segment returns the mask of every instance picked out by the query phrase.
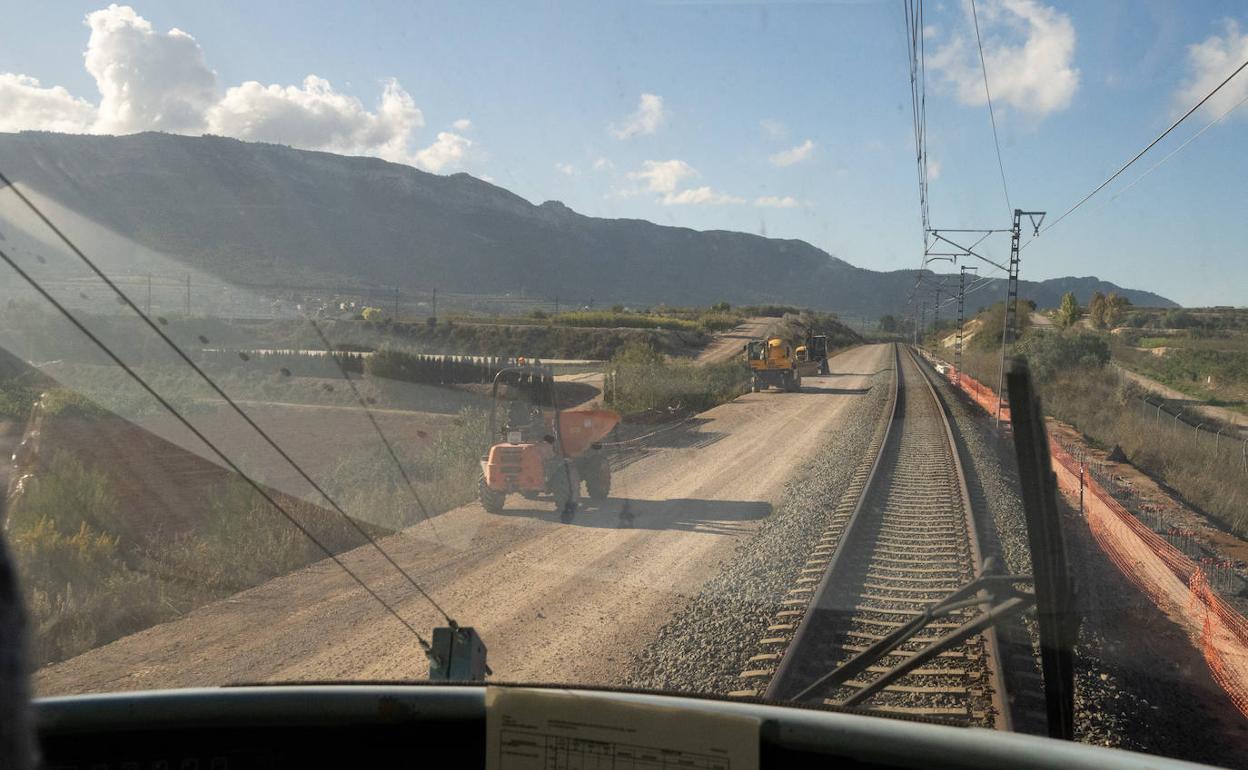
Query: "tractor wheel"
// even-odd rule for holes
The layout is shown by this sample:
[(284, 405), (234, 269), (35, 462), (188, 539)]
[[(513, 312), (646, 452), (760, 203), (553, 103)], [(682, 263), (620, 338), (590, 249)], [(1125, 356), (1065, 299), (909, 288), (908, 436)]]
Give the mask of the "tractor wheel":
[(611, 468), (605, 455), (598, 453), (585, 467), (583, 473), (586, 490), (590, 498), (596, 502), (602, 502), (608, 498), (610, 491), (612, 476)]
[(478, 490), (478, 496), (483, 508), (488, 512), (494, 514), (502, 513), (505, 503), (506, 493), (495, 490), (489, 487), (484, 474), (479, 477)]
[(571, 521), (575, 513), (579, 497), (580, 480), (572, 463), (562, 463), (551, 476), (548, 482), (548, 489), (552, 494), (562, 522), (567, 523)]

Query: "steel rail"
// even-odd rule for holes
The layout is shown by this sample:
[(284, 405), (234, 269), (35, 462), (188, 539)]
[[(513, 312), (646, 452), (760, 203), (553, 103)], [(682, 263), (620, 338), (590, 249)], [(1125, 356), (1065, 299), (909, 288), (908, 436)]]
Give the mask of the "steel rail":
[[(923, 366), (909, 349), (903, 354), (894, 347), (894, 382), (890, 408), (886, 410), (888, 425), (854, 507), (800, 622), (780, 658), (763, 697), (780, 701), (797, 699), (831, 704), (836, 702), (807, 692), (816, 679), (811, 670), (833, 670), (839, 661), (826, 650), (842, 643), (838, 633), (830, 630), (830, 622), (847, 630), (851, 625), (891, 615), (906, 615), (913, 610), (897, 611), (897, 605), (914, 604), (916, 599), (906, 597), (923, 593), (900, 584), (917, 582), (903, 577), (879, 581), (887, 594), (903, 594), (879, 599), (885, 608), (863, 607), (871, 591), (849, 575), (860, 568), (869, 573), (868, 561), (854, 561), (859, 555), (869, 560), (880, 554), (862, 552), (863, 539), (877, 536), (871, 526), (886, 526), (882, 507), (889, 492), (903, 496), (905, 488), (892, 486), (902, 482), (892, 474), (879, 473), (886, 460), (899, 463), (904, 428), (893, 429), (910, 414), (929, 414), (939, 419), (939, 426), (924, 421), (928, 431), (940, 436), (951, 461), (946, 488), (962, 515), (960, 525), (965, 541), (955, 534), (953, 538), (964, 545), (954, 547), (969, 564), (962, 565), (977, 578), (982, 576), (982, 550), (968, 488), (948, 409)], [(991, 691), (992, 725), (1000, 730), (1012, 728), (997, 636), (989, 625), (977, 625), (963, 636), (978, 635), (984, 642), (983, 659), (976, 666), (987, 670), (987, 683)], [(903, 355), (924, 385), (918, 386), (911, 373), (910, 392), (924, 394), (931, 404), (910, 406), (902, 397), (906, 381), (903, 369)], [(866, 697), (886, 688), (857, 681), (840, 685), (862, 691), (842, 703), (871, 709)], [(987, 719), (972, 706), (975, 699), (986, 704), (988, 697), (981, 686), (964, 688), (968, 719)], [(843, 621), (830, 621), (833, 597), (849, 598), (850, 607)], [(916, 687), (908, 698), (923, 701), (925, 688), (937, 695), (963, 688), (936, 686), (928, 688)], [(927, 675), (947, 679), (961, 676), (971, 680), (983, 672), (967, 673), (969, 668), (945, 675), (942, 669)], [(913, 548), (912, 558), (924, 557), (924, 546), (903, 545), (892, 548)], [(990, 600), (987, 594), (980, 592), (965, 607)], [(909, 713), (923, 714), (925, 706), (909, 707)], [(930, 712), (936, 716), (950, 710), (931, 706)], [(880, 518), (865, 513), (874, 506), (880, 510)], [(885, 620), (884, 625), (901, 625)]]

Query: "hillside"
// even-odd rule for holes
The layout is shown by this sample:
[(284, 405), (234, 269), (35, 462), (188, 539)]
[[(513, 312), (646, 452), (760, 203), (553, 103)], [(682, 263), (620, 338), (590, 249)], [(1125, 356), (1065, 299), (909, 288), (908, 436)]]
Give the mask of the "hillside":
[[(115, 137), (26, 132), (0, 135), (0, 169), (48, 200), (69, 219), (75, 213), (124, 237), (92, 237), (86, 245), (110, 264), (135, 269), (162, 259), (238, 284), (348, 284), (481, 293), (522, 292), (530, 296), (590, 297), (598, 301), (686, 304), (783, 302), (871, 317), (901, 310), (916, 271), (877, 272), (858, 268), (807, 243), (727, 231), (697, 231), (636, 220), (586, 217), (553, 200), (536, 206), (509, 191), (462, 173), (444, 177), (372, 158), (348, 157), (208, 136), (198, 138), (152, 133)], [(1096, 290), (1124, 293), (1137, 305), (1172, 306), (1168, 299), (1146, 292), (1127, 290), (1093, 278), (1061, 278), (1041, 283), (1023, 282), (1022, 294), (1044, 306), (1055, 306), (1064, 290), (1074, 290), (1082, 303)], [(980, 293), (985, 298), (1002, 294), (999, 282)]]

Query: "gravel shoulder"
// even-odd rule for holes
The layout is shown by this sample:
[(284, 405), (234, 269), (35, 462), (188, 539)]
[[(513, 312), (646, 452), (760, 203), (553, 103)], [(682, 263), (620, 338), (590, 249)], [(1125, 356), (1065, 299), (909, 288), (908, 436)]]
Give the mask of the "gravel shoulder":
[[(570, 525), (561, 524), (552, 504), (513, 498), (502, 515), (488, 515), (477, 504), (461, 507), (382, 541), (387, 550), (465, 625), (475, 626), (485, 639), (496, 680), (616, 685), (625, 681), (629, 661), (683, 602), (717, 574), (738, 543), (750, 538), (783, 502), (787, 480), (811, 457), (841, 436), (855, 434), (853, 420), (870, 398), (870, 378), (886, 363), (887, 346), (865, 346), (835, 357), (832, 376), (805, 380), (802, 394), (752, 393), (700, 415), (695, 443), (649, 453), (618, 471), (612, 498), (600, 508), (586, 508)], [(218, 685), (233, 682), (345, 679), (417, 680), (427, 676), (427, 664), (415, 641), (330, 562), (322, 562), (37, 672), (35, 684), (39, 694)], [(444, 621), (372, 552), (365, 548), (344, 554), (343, 561), (364, 578), (414, 626), (425, 631)]]

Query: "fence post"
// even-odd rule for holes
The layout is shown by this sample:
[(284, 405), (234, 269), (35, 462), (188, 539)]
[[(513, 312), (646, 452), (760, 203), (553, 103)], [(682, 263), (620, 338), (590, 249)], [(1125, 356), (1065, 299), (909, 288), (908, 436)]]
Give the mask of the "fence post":
[(1081, 461), (1080, 468), (1080, 475), (1079, 479), (1080, 483), (1079, 509), (1081, 516), (1084, 512), (1084, 471), (1085, 467)]

